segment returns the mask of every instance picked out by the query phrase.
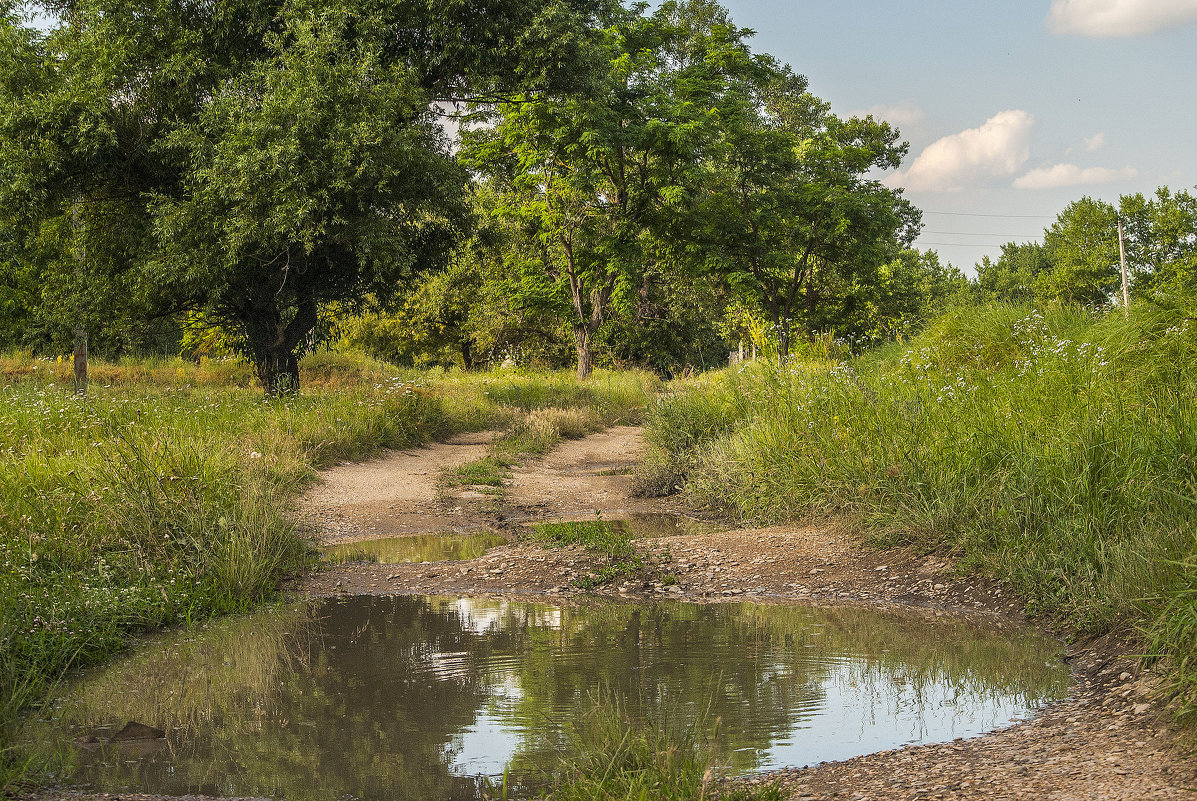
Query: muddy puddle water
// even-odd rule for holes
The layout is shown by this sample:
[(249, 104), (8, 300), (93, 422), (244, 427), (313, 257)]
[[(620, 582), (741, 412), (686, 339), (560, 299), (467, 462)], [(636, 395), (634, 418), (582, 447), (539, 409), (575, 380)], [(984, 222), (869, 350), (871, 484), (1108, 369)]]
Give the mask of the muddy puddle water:
[(524, 526), (533, 527), (545, 523), (570, 522), (591, 522), (599, 520), (619, 531), (627, 533), (633, 538), (658, 538), (676, 536), (695, 536), (712, 534), (728, 530), (729, 526), (719, 523), (703, 521), (676, 514), (675, 513), (617, 513), (608, 517), (584, 516), (557, 519), (549, 521), (527, 522)]
[(506, 543), (504, 537), (493, 532), (447, 533), (399, 536), (365, 540), (322, 547), (322, 555), (326, 561), (337, 563), (356, 561), (368, 561), (386, 564), (429, 562), (473, 559), (483, 555), (488, 549)]
[[(443, 801), (480, 798), (482, 776), (496, 776), (509, 766), (513, 783), (526, 789), (568, 744), (568, 730), (600, 698), (615, 699), (633, 718), (718, 719), (723, 760), (734, 773), (838, 759), (912, 743), (943, 741), (1002, 727), (1067, 692), (1069, 676), (1053, 643), (1028, 630), (999, 630), (946, 619), (898, 616), (857, 609), (739, 604), (634, 603), (588, 600), (569, 606), (494, 600), (401, 596), (343, 598), (224, 622), (179, 637), (155, 639), (119, 664), (81, 680), (62, 698), (58, 721), (38, 724), (29, 739), (68, 754), (63, 783), (113, 791), (216, 794), (333, 801), (344, 798)], [(107, 739), (130, 719), (166, 730), (165, 740), (106, 744)]]

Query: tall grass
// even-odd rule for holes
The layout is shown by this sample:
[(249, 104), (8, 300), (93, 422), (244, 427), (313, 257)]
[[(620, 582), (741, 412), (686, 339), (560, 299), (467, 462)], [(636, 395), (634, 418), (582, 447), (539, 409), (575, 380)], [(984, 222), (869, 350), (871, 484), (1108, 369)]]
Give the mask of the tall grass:
[[(68, 669), (95, 663), (126, 644), (138, 632), (249, 608), (272, 596), (282, 578), (307, 566), (311, 548), (292, 521), (289, 506), (316, 469), (343, 459), (360, 459), (383, 447), (403, 447), (456, 432), (525, 423), (537, 403), (602, 408), (610, 421), (638, 416), (657, 383), (641, 373), (601, 374), (582, 384), (563, 374), (415, 374), (350, 357), (327, 355), (304, 363), (309, 389), (294, 398), (265, 400), (235, 365), (93, 364), (90, 396), (72, 396), (67, 363), (3, 358), (0, 367), (11, 378), (0, 386), (0, 745), (11, 743), (11, 730), (21, 712), (41, 702)], [(12, 754), (0, 750), (0, 788), (20, 772)]]
[(757, 364), (681, 388), (651, 411), (649, 425), (653, 449), (642, 484), (651, 487), (665, 465), (693, 499), (746, 519), (834, 518), (854, 522), (880, 542), (951, 550), (969, 567), (1009, 580), (1021, 593), (1032, 611), (1057, 615), (1086, 633), (1136, 626), (1147, 633), (1153, 655), (1168, 661), (1175, 688), (1191, 712), (1197, 699), (1197, 590), (1197, 410), (1193, 398), (1197, 385), (1197, 330), (1192, 309), (1140, 309), (1129, 318), (1063, 310), (1044, 313), (1013, 307), (958, 309), (938, 320), (919, 338), (847, 364), (803, 364), (784, 371)]

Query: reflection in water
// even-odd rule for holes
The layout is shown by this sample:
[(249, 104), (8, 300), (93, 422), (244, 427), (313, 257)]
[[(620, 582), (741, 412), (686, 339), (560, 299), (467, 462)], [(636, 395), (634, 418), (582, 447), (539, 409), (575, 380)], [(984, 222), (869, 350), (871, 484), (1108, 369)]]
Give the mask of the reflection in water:
[(488, 549), (506, 543), (505, 537), (493, 532), (453, 533), (398, 536), (338, 544), (324, 547), (322, 552), (326, 560), (335, 563), (354, 561), (368, 561), (389, 564), (473, 559), (483, 555)]
[(634, 604), (593, 600), (575, 608), (490, 600), (402, 597), (352, 597), (214, 625), (208, 631), (155, 641), (123, 662), (80, 682), (63, 700), (57, 729), (30, 733), (34, 742), (114, 730), (132, 718), (169, 731), (163, 748), (135, 754), (105, 746), (73, 747), (73, 780), (109, 790), (273, 796), (291, 799), (475, 799), (480, 775), (497, 775), (509, 764), (518, 782), (533, 776), (563, 748), (566, 728), (601, 690), (637, 717), (721, 718), (722, 747), (730, 768), (741, 772), (841, 758), (909, 743), (950, 739), (995, 728), (1066, 691), (1068, 675), (1050, 643), (1032, 632), (984, 630), (962, 622), (905, 618), (862, 610), (754, 605)]

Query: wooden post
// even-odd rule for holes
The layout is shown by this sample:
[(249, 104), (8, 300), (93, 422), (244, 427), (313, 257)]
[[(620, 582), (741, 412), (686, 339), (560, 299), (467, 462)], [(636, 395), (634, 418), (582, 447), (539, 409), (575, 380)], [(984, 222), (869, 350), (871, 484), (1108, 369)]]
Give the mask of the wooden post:
[(1124, 309), (1124, 315), (1129, 316), (1129, 304), (1128, 277), (1125, 250), (1123, 228), (1120, 215), (1117, 219), (1117, 224), (1121, 270), (1122, 294)]

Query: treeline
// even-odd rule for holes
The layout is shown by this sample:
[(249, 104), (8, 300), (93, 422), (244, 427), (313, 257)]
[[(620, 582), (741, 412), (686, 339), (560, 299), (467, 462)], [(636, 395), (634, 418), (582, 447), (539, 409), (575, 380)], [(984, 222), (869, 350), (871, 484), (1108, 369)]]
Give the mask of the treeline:
[[(1191, 293), (1197, 284), (1197, 197), (1186, 191), (1175, 192), (1163, 186), (1150, 199), (1141, 194), (1123, 195), (1117, 206), (1087, 196), (1068, 205), (1044, 232), (1042, 243), (1006, 243), (997, 262), (985, 257), (977, 266), (975, 293), (979, 299), (1019, 303), (1078, 305), (1091, 308), (1105, 307), (1121, 295), (1121, 260), (1125, 257), (1130, 295), (1165, 300), (1170, 294)], [(1124, 243), (1120, 252), (1118, 227), (1121, 219)]]
[[(920, 212), (880, 179), (907, 154), (897, 129), (869, 117), (843, 119), (809, 91), (806, 77), (747, 44), (751, 34), (711, 0), (670, 0), (651, 13), (609, 0), (336, 0), (250, 0), (213, 4), (95, 1), (35, 3), (56, 22), (46, 33), (24, 24), (10, 0), (0, 21), (0, 346), (61, 354), (83, 335), (108, 358), (128, 352), (238, 353), (251, 360), (267, 393), (297, 387), (299, 356), (338, 340), (400, 364), (574, 363), (583, 376), (596, 364), (650, 367), (664, 374), (719, 364), (741, 345), (785, 356), (807, 349), (856, 351), (906, 333), (960, 298), (1040, 299), (1099, 306), (1112, 296), (1108, 208), (1087, 198), (1068, 208), (1043, 245), (1010, 245), (970, 283), (959, 270), (909, 246), (922, 228)], [(1192, 257), (1193, 198), (1163, 191), (1152, 201), (1123, 199), (1137, 281), (1154, 286), (1189, 276)]]
[(725, 359), (727, 345), (766, 325), (783, 352), (806, 332), (831, 329), (863, 337), (905, 312), (888, 273), (924, 272), (930, 257), (902, 253), (919, 229), (919, 212), (878, 179), (907, 152), (896, 130), (883, 121), (838, 118), (790, 67), (751, 49), (724, 9), (709, 0), (668, 1), (651, 13), (607, 0), (333, 2), (134, 3), (83, 0), (36, 4), (56, 22), (47, 33), (25, 25), (9, 2), (2, 27), (0, 234), (4, 289), (3, 343), (61, 351), (83, 329), (102, 350), (168, 349), (183, 339), (222, 344), (252, 359), (268, 392), (295, 386), (297, 356), (343, 333), (396, 360), (443, 361), (450, 351), (466, 365), (504, 355), (556, 363), (572, 357), (582, 375), (598, 360), (670, 368)]

